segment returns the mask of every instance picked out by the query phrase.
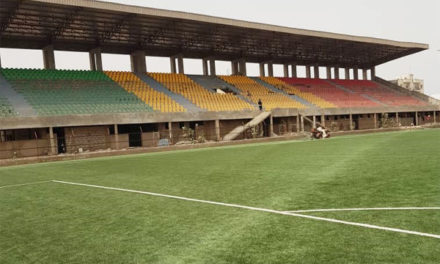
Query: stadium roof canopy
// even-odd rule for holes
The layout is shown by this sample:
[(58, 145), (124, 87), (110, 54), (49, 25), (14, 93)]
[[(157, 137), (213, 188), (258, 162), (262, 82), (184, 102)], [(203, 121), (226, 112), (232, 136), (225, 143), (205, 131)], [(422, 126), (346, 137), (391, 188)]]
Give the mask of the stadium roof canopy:
[(202, 58), (209, 57), (219, 60), (232, 60), (244, 58), (249, 62), (296, 63), (300, 65), (312, 65), (367, 68), (427, 49), (429, 45), (380, 39), (290, 28), (188, 13), (86, 0), (1, 0), (0, 11), (0, 46), (10, 48), (40, 49), (52, 44), (56, 50), (75, 51), (89, 51), (99, 46), (105, 53), (129, 54), (136, 50), (145, 50), (148, 56), (169, 56), (182, 55), (187, 58)]

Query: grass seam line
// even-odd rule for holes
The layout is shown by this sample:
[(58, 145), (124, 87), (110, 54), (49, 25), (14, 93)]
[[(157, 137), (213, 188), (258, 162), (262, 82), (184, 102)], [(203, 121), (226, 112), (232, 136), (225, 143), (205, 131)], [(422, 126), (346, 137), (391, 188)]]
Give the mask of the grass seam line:
[(289, 212), (276, 210), (272, 209), (261, 208), (243, 205), (219, 202), (185, 197), (151, 192), (119, 188), (88, 184), (54, 180), (52, 182), (69, 185), (81, 186), (86, 187), (94, 188), (117, 191), (141, 194), (159, 197), (169, 198), (174, 199), (195, 202), (228, 207), (244, 209), (248, 210), (257, 211), (282, 215), (292, 216), (309, 219), (327, 222), (342, 224), (372, 229), (395, 232), (400, 233), (420, 236), (433, 238), (440, 239), (440, 235), (407, 230), (396, 228), (386, 227), (362, 223), (345, 221), (336, 219), (313, 216)]

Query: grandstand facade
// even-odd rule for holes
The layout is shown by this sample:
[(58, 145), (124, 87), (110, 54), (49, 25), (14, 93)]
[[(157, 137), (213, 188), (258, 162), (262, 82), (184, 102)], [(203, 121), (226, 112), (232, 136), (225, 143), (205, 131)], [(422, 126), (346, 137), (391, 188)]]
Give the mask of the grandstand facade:
[[(380, 64), (427, 49), (428, 45), (296, 29), (179, 12), (84, 0), (5, 0), (0, 7), (0, 46), (6, 48), (41, 49), (45, 69), (0, 69), (0, 159), (50, 155), (109, 149), (167, 146), (184, 142), (202, 142), (289, 135), (306, 131), (320, 122), (334, 131), (375, 129), (386, 126), (411, 126), (440, 122), (438, 101), (425, 95), (403, 89), (376, 76), (375, 67)], [(54, 50), (89, 52), (90, 71), (56, 70)], [(132, 72), (103, 71), (102, 52), (130, 55)], [(170, 57), (170, 73), (158, 73), (148, 72), (145, 56)], [(182, 58), (200, 58), (203, 75), (186, 75)], [(231, 61), (232, 76), (217, 76), (215, 64), (216, 60)], [(246, 63), (260, 63), (260, 77), (247, 77)], [(273, 64), (283, 64), (284, 77), (274, 77)], [(306, 78), (298, 78), (297, 66), (306, 66)], [(326, 76), (320, 76), (320, 69), (325, 68)], [(263, 110), (259, 111), (259, 100), (263, 105)]]

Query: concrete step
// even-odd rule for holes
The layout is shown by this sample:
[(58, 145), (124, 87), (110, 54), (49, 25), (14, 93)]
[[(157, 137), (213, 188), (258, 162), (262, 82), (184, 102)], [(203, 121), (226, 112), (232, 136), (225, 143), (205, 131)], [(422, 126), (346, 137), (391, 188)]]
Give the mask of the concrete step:
[(317, 108), (315, 105), (307, 101), (300, 97), (295, 95), (291, 95), (286, 92), (275, 87), (265, 82), (259, 78), (257, 77), (252, 77), (250, 78), (267, 88), (274, 92), (283, 94), (294, 100), (299, 102), (307, 107), (312, 108)]
[(262, 122), (271, 115), (271, 112), (262, 112), (259, 114), (246, 124), (242, 126), (239, 126), (232, 130), (231, 132), (224, 136), (223, 140), (225, 141), (229, 141), (233, 140), (246, 130), (259, 124)]
[(35, 116), (38, 114), (37, 113), (21, 94), (17, 93), (13, 88), (1, 74), (0, 75), (0, 96), (7, 98), (16, 112), (21, 116)]
[(258, 107), (259, 106), (246, 97), (242, 95), (240, 90), (235, 87), (216, 77), (210, 76), (192, 75), (188, 75), (188, 77), (209, 91), (215, 94), (217, 89), (227, 89), (233, 92), (237, 97), (253, 106), (257, 109)]
[(189, 112), (198, 112), (207, 111), (203, 109), (202, 109), (181, 95), (173, 92), (168, 89), (163, 85), (155, 80), (149, 76), (145, 74), (139, 73), (137, 73), (136, 76), (146, 83), (152, 88), (159, 92), (161, 92), (167, 95), (173, 99), (175, 101), (181, 105)]

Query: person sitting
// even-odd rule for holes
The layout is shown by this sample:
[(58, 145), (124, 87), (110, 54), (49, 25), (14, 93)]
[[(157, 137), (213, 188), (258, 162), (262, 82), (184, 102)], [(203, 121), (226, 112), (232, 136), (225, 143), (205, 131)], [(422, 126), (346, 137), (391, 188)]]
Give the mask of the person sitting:
[(325, 127), (324, 127), (319, 123), (317, 123), (317, 127), (316, 129), (320, 134), (321, 132), (322, 138), (328, 138), (330, 135), (329, 136), (328, 132)]

